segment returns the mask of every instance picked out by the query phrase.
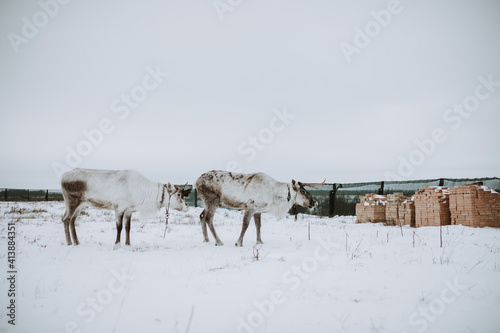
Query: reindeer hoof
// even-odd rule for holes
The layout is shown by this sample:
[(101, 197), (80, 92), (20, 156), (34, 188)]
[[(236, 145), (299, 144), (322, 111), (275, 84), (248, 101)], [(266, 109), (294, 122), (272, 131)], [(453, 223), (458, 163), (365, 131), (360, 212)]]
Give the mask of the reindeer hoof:
[(121, 248), (121, 244), (120, 243), (116, 243), (113, 247), (114, 250), (117, 250)]
[(225, 245), (221, 242), (216, 242), (215, 246), (222, 246)]
[(204, 239), (203, 242), (205, 242), (205, 243), (210, 241), (208, 240), (210, 239)]
[(237, 247), (243, 247), (243, 244), (241, 243), (236, 242), (235, 245)]
[(258, 245), (265, 244), (260, 240), (259, 240), (255, 243)]

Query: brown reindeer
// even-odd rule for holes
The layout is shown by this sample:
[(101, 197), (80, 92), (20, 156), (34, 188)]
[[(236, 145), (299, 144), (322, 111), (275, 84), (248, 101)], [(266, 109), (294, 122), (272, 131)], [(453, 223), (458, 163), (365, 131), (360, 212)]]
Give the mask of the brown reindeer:
[(289, 183), (279, 182), (264, 173), (242, 174), (223, 171), (209, 171), (199, 177), (196, 183), (196, 188), (206, 207), (200, 216), (204, 240), (208, 243), (207, 224), (216, 242), (216, 246), (223, 245), (216, 232), (213, 223), (213, 219), (216, 209), (221, 206), (245, 210), (241, 235), (234, 245), (242, 247), (244, 235), (253, 216), (257, 233), (257, 245), (262, 243), (260, 231), (261, 223), (261, 213), (269, 212), (280, 218), (284, 217), (293, 205), (299, 205), (305, 207), (312, 208), (316, 206), (317, 202), (305, 188), (305, 184), (293, 180)]

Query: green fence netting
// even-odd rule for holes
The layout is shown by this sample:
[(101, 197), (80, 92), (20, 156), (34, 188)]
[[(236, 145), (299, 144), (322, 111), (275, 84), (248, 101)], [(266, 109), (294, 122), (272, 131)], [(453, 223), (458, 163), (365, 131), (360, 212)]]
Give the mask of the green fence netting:
[[(360, 197), (368, 193), (390, 194), (392, 193), (401, 192), (406, 196), (411, 196), (417, 191), (427, 185), (452, 187), (468, 184), (478, 184), (490, 187), (500, 193), (500, 178), (467, 178), (457, 179), (441, 178), (437, 179), (402, 181), (371, 182), (359, 183), (339, 183), (318, 185), (308, 188), (309, 191), (318, 202), (318, 206), (312, 209), (297, 207), (291, 210), (291, 213), (302, 213), (323, 216), (348, 215), (355, 215), (355, 205), (360, 202)], [(58, 201), (63, 200), (61, 190), (23, 189), (6, 189), (4, 188), (0, 190), (0, 201)], [(196, 207), (203, 207), (203, 203), (191, 185), (185, 185), (185, 189), (192, 189), (190, 194), (185, 199), (188, 205)]]
[(52, 190), (42, 189), (8, 189), (4, 188), (0, 190), (0, 201), (62, 201), (63, 197), (61, 191), (56, 189)]

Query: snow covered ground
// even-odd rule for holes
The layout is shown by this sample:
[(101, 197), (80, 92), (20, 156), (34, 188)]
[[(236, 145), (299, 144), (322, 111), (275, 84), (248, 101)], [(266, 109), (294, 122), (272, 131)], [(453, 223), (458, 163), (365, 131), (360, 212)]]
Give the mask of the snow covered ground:
[[(300, 214), (297, 222), (291, 217), (279, 221), (264, 213), (262, 224), (263, 245), (255, 246), (255, 227), (249, 226), (242, 249), (233, 246), (240, 233), (242, 212), (218, 209), (215, 219), (216, 228), (225, 246), (215, 247), (213, 242), (203, 243), (199, 220), (200, 208), (191, 208), (188, 213), (172, 212), (169, 231), (163, 239), (164, 224), (158, 219), (133, 218), (131, 236), (132, 246), (113, 249), (115, 237), (114, 212), (88, 209), (78, 219), (77, 230), (81, 246), (66, 246), (63, 225), (60, 221), (65, 205), (59, 202), (24, 203), (4, 203), (0, 204), (0, 259), (2, 263), (0, 332), (295, 332), (500, 332), (500, 230), (491, 228), (477, 229), (460, 226), (442, 227), (443, 247), (440, 247), (440, 229), (433, 227), (416, 229), (385, 226), (381, 224), (355, 224), (355, 217), (320, 218)], [(11, 221), (16, 221), (16, 326), (8, 325), (9, 288), (7, 260), (7, 226)]]

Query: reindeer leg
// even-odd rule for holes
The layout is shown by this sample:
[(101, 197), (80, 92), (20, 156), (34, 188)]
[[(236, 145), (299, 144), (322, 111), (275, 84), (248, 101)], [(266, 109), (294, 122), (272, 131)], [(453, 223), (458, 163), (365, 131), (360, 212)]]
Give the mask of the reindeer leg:
[(68, 246), (73, 244), (72, 243), (69, 228), (69, 220), (67, 220), (63, 218), (62, 220), (64, 224), (65, 231), (65, 235), (67, 243)]
[(126, 241), (125, 245), (131, 245), (130, 242), (130, 236), (131, 218), (132, 214), (131, 212), (127, 212), (125, 215), (125, 223), (126, 237)]
[(202, 213), (200, 215), (200, 223), (201, 223), (204, 240), (204, 242), (209, 242), (208, 234), (207, 232), (207, 228), (206, 217), (207, 211), (205, 208)]
[(215, 244), (216, 246), (220, 246), (224, 245), (222, 241), (219, 238), (217, 234), (213, 225), (213, 219), (216, 207), (211, 209), (206, 209), (206, 222), (216, 242)]
[(124, 212), (119, 212), (115, 211), (116, 225), (117, 235), (116, 239), (115, 244), (116, 245), (121, 243), (121, 233), (123, 225), (123, 222)]
[(81, 210), (85, 208), (85, 206), (82, 201), (78, 200), (77, 202), (76, 200), (71, 204), (73, 208), (74, 206), (73, 213), (69, 220), (69, 225), (74, 246), (75, 245), (80, 245), (77, 235), (75, 226), (75, 222), (81, 211)]
[(64, 225), (65, 231), (65, 235), (67, 243), (67, 245), (72, 245), (72, 243), (69, 228), (69, 223), (72, 215), (74, 211), (67, 203), (66, 205), (66, 210), (62, 218), (62, 221)]
[(258, 213), (254, 214), (254, 220), (256, 228), (257, 238), (256, 244), (263, 244), (262, 240), (261, 239), (261, 213)]
[(78, 245), (80, 244), (78, 239), (77, 236), (75, 225), (75, 223), (76, 219), (79, 214), (80, 211), (77, 209), (71, 218), (69, 222), (71, 230), (71, 237), (72, 235), (74, 245)]
[[(75, 245), (78, 245), (78, 241), (76, 235), (76, 231), (74, 225), (74, 221), (79, 213), (79, 207), (83, 201), (76, 199), (69, 197), (70, 198), (65, 198), (66, 202), (66, 210), (62, 220), (64, 224), (65, 229), (65, 233), (67, 245), (73, 245), (71, 238), (72, 235), (74, 240), (76, 239)], [(71, 229), (71, 236), (70, 235), (70, 227)]]
[(246, 210), (244, 214), (243, 223), (241, 233), (239, 238), (235, 244), (235, 246), (236, 246), (240, 247), (243, 246), (243, 239), (246, 231), (249, 225), (249, 223), (253, 214), (253, 212), (249, 210)]

